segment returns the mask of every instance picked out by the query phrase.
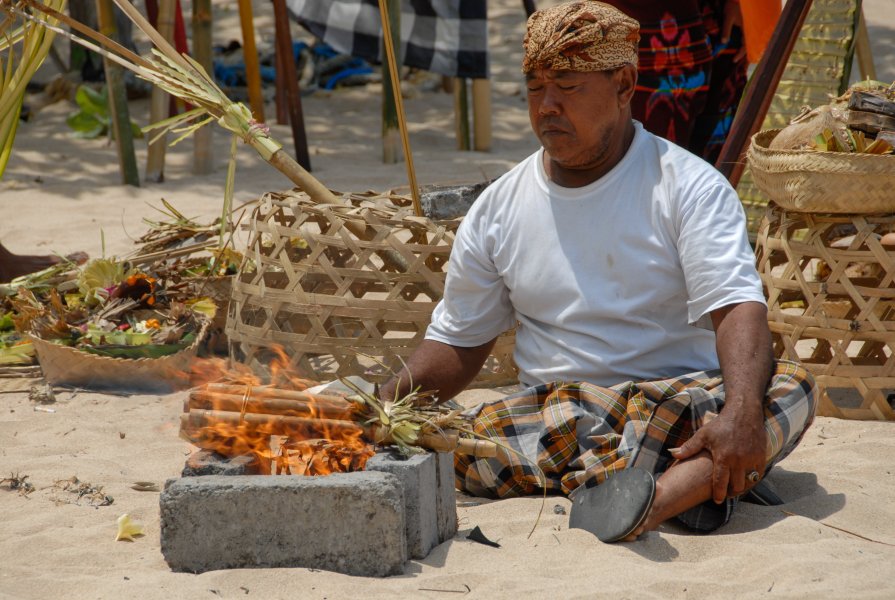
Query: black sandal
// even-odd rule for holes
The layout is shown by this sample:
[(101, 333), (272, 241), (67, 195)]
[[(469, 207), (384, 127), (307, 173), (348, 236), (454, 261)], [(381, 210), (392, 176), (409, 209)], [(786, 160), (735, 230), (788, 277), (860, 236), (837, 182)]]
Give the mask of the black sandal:
[(629, 468), (611, 476), (601, 484), (591, 488), (580, 488), (571, 495), (572, 504), (570, 515), (569, 527), (583, 529), (592, 533), (602, 542), (610, 543), (622, 540), (630, 535), (642, 525), (651, 508), (655, 494), (655, 479), (651, 472), (638, 468)]

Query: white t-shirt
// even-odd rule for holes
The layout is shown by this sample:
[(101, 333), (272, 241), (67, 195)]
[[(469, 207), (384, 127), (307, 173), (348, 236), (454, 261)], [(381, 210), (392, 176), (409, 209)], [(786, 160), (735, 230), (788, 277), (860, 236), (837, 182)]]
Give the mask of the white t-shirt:
[(425, 338), (461, 347), (479, 346), (518, 324), (514, 358), (520, 370), (520, 381), (528, 386), (553, 381), (586, 381), (606, 386), (626, 381), (663, 378), (719, 367), (709, 312), (726, 305), (746, 301), (765, 302), (747, 235), (743, 210), (736, 193), (716, 169), (691, 153), (648, 132), (635, 122), (635, 135), (629, 151), (611, 171), (593, 183), (579, 188), (564, 188), (548, 180), (543, 165), (543, 150), (537, 151), (492, 184), (479, 197), (460, 226), (452, 249), (443, 300), (437, 305)]

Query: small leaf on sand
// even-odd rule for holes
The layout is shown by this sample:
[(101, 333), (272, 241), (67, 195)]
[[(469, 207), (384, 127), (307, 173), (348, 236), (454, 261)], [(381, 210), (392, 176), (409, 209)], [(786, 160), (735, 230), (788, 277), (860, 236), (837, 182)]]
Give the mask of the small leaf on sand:
[(137, 491), (158, 492), (159, 488), (158, 484), (154, 482), (139, 481), (132, 484), (131, 488)]
[(116, 541), (120, 541), (125, 540), (130, 541), (134, 541), (134, 536), (140, 536), (144, 535), (143, 530), (143, 525), (135, 522), (130, 519), (129, 515), (125, 513), (118, 518), (117, 521), (118, 529), (116, 537)]
[(467, 535), (467, 539), (486, 545), (491, 546), (497, 548), (501, 547), (499, 543), (492, 541), (485, 536), (478, 526), (477, 526)]

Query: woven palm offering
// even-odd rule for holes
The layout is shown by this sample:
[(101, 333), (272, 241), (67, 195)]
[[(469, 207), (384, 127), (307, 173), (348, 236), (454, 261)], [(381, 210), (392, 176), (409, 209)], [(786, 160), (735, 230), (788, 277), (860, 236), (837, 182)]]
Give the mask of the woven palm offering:
[[(254, 266), (251, 272), (241, 271), (233, 282), (226, 331), (234, 357), (262, 370), (270, 363), (273, 349), (282, 348), (293, 370), (318, 382), (360, 374), (369, 382), (384, 383), (423, 339), (434, 308), (443, 293), (447, 264), (460, 219), (438, 220), (414, 216), (409, 199), (397, 195), (357, 194), (342, 195), (340, 204), (315, 203), (300, 191), (264, 194), (252, 218), (246, 258)], [(502, 335), (473, 385), (483, 387), (516, 383), (516, 370), (512, 359), (513, 335)]]
[(763, 131), (753, 136), (747, 156), (755, 185), (778, 205), (791, 211), (833, 213), (878, 213), (895, 212), (895, 197), (892, 193), (895, 178), (895, 84), (889, 85), (868, 81), (854, 85), (842, 96), (813, 110), (807, 108), (786, 127), (780, 130)]
[(54, 282), (39, 282), (30, 288), (23, 286), (9, 300), (15, 312), (14, 325), (33, 345), (45, 379), (53, 385), (105, 390), (166, 392), (187, 386), (191, 361), (195, 357), (216, 309), (212, 299), (198, 296), (192, 287), (178, 286), (175, 280), (178, 274), (177, 264), (160, 263), (146, 270), (112, 258), (100, 258), (89, 261), (66, 277)]
[(756, 186), (778, 205), (792, 211), (838, 213), (876, 213), (895, 212), (895, 156), (827, 151), (793, 150), (774, 150), (767, 147), (778, 131), (772, 130), (758, 133), (753, 137), (747, 156)]
[(769, 307), (768, 317), (777, 356), (802, 362), (818, 381), (820, 395), (818, 414), (843, 418), (874, 420), (895, 420), (895, 229), (895, 215), (808, 213), (789, 211), (772, 203), (759, 230), (756, 247), (757, 261)]
[[(847, 89), (856, 45), (856, 22), (861, 10), (861, 0), (814, 0), (797, 36), (764, 120), (759, 129), (766, 130), (783, 128), (794, 118), (798, 116), (804, 106), (816, 107), (828, 103), (830, 96), (843, 94)], [(737, 187), (747, 217), (749, 234), (753, 239), (763, 218), (769, 198), (755, 185), (750, 168), (747, 166)]]

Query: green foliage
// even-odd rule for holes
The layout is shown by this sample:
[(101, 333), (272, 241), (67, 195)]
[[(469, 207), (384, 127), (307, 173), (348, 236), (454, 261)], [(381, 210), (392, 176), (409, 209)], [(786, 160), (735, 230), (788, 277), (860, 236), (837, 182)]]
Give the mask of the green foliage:
[[(80, 85), (76, 93), (75, 101), (79, 108), (77, 112), (72, 113), (67, 119), (67, 123), (72, 130), (75, 137), (93, 139), (106, 135), (112, 138), (112, 120), (108, 96), (108, 88), (104, 85), (99, 91), (87, 85)], [(131, 120), (130, 125), (134, 138), (143, 138), (142, 128)]]

